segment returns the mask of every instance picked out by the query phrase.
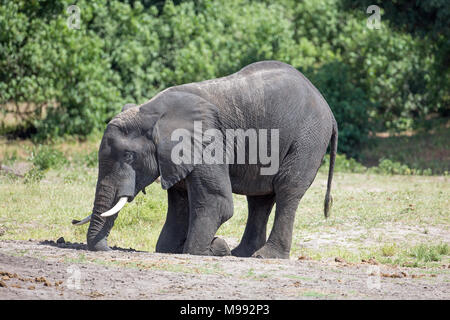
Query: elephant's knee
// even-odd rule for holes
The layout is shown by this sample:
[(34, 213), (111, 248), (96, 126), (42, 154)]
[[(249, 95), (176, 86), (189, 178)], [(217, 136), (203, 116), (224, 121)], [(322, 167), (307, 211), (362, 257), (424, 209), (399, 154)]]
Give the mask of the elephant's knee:
[(220, 224), (223, 224), (233, 216), (233, 212), (234, 208), (233, 207), (233, 203), (232, 199), (230, 199), (224, 198), (218, 205), (218, 210), (220, 213)]

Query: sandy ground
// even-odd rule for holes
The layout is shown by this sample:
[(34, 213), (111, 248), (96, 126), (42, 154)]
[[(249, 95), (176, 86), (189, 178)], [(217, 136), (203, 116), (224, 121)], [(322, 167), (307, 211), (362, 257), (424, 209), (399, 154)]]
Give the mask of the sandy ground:
[(53, 241), (11, 241), (0, 241), (0, 299), (450, 299), (450, 266), (444, 265), (438, 270), (407, 268), (396, 268), (380, 265), (373, 261), (351, 264), (339, 259), (324, 262), (296, 259), (285, 260), (226, 257), (205, 257), (186, 255), (175, 255), (141, 252), (117, 248), (108, 253), (88, 252), (84, 244), (57, 243)]

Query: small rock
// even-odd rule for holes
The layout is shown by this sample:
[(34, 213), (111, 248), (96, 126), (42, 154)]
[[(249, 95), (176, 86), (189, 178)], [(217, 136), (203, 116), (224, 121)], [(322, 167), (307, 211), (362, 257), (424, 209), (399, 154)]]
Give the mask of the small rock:
[(57, 239), (56, 243), (59, 244), (65, 244), (65, 241), (63, 237), (59, 237), (61, 238)]
[(373, 264), (371, 265), (376, 265), (380, 264), (373, 258), (370, 258), (369, 260), (362, 259), (362, 262), (364, 263)]
[(407, 274), (405, 272), (401, 272), (399, 273), (381, 273), (382, 278), (383, 277), (396, 278), (400, 278), (407, 277)]
[(0, 281), (0, 287), (2, 287), (7, 288), (7, 287), (6, 283), (1, 280)]
[(341, 263), (345, 262), (344, 259), (343, 259), (339, 257), (335, 257), (335, 262)]

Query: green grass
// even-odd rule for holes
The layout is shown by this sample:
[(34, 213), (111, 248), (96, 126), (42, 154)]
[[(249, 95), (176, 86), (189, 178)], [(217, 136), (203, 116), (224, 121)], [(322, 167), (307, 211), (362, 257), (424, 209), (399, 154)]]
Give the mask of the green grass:
[[(372, 172), (353, 173), (335, 172), (332, 191), (334, 200), (331, 216), (326, 220), (323, 215), (323, 202), (326, 189), (327, 168), (320, 170), (314, 182), (301, 201), (296, 216), (291, 253), (292, 258), (302, 255), (318, 260), (340, 258), (350, 262), (359, 262), (363, 259), (375, 258), (378, 262), (398, 265), (428, 267), (449, 263), (450, 216), (449, 211), (450, 187), (449, 176), (379, 175)], [(70, 221), (85, 217), (92, 210), (97, 176), (96, 161), (96, 150), (98, 146), (98, 138), (93, 137), (82, 143), (76, 140), (58, 141), (52, 146), (60, 152), (42, 147), (43, 152), (40, 156), (44, 167), (51, 167), (41, 171), (35, 163), (34, 170), (23, 179), (0, 172), (0, 229), (5, 230), (0, 239), (50, 239), (55, 240), (62, 236), (67, 241), (84, 243), (88, 226), (74, 227)], [(147, 195), (140, 194), (121, 211), (109, 238), (109, 245), (153, 252), (160, 232), (164, 223), (167, 207), (167, 193), (156, 183), (147, 188)], [(245, 196), (234, 195), (234, 216), (219, 229), (218, 235), (224, 237), (231, 243), (238, 243), (243, 233), (247, 219), (247, 205)], [(36, 150), (25, 141), (16, 145), (9, 143), (1, 147), (10, 165), (30, 158), (31, 150)], [(359, 166), (352, 162), (349, 171), (359, 172)], [(274, 216), (272, 212), (267, 230), (269, 236)]]
[(447, 243), (441, 243), (443, 244), (433, 245), (421, 244), (414, 247), (409, 250), (409, 255), (415, 258), (419, 261), (429, 262), (434, 261), (440, 261), (442, 256), (449, 254), (449, 247)]

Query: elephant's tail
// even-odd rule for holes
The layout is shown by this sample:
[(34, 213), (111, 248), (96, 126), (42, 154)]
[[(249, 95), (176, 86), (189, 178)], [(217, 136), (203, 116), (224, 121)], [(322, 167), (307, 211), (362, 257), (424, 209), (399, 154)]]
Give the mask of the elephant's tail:
[(338, 131), (337, 122), (333, 118), (333, 125), (332, 134), (330, 142), (330, 156), (329, 171), (328, 176), (327, 189), (324, 204), (324, 211), (325, 219), (329, 217), (333, 201), (331, 194), (330, 195), (334, 168), (335, 160), (337, 151), (338, 137)]

